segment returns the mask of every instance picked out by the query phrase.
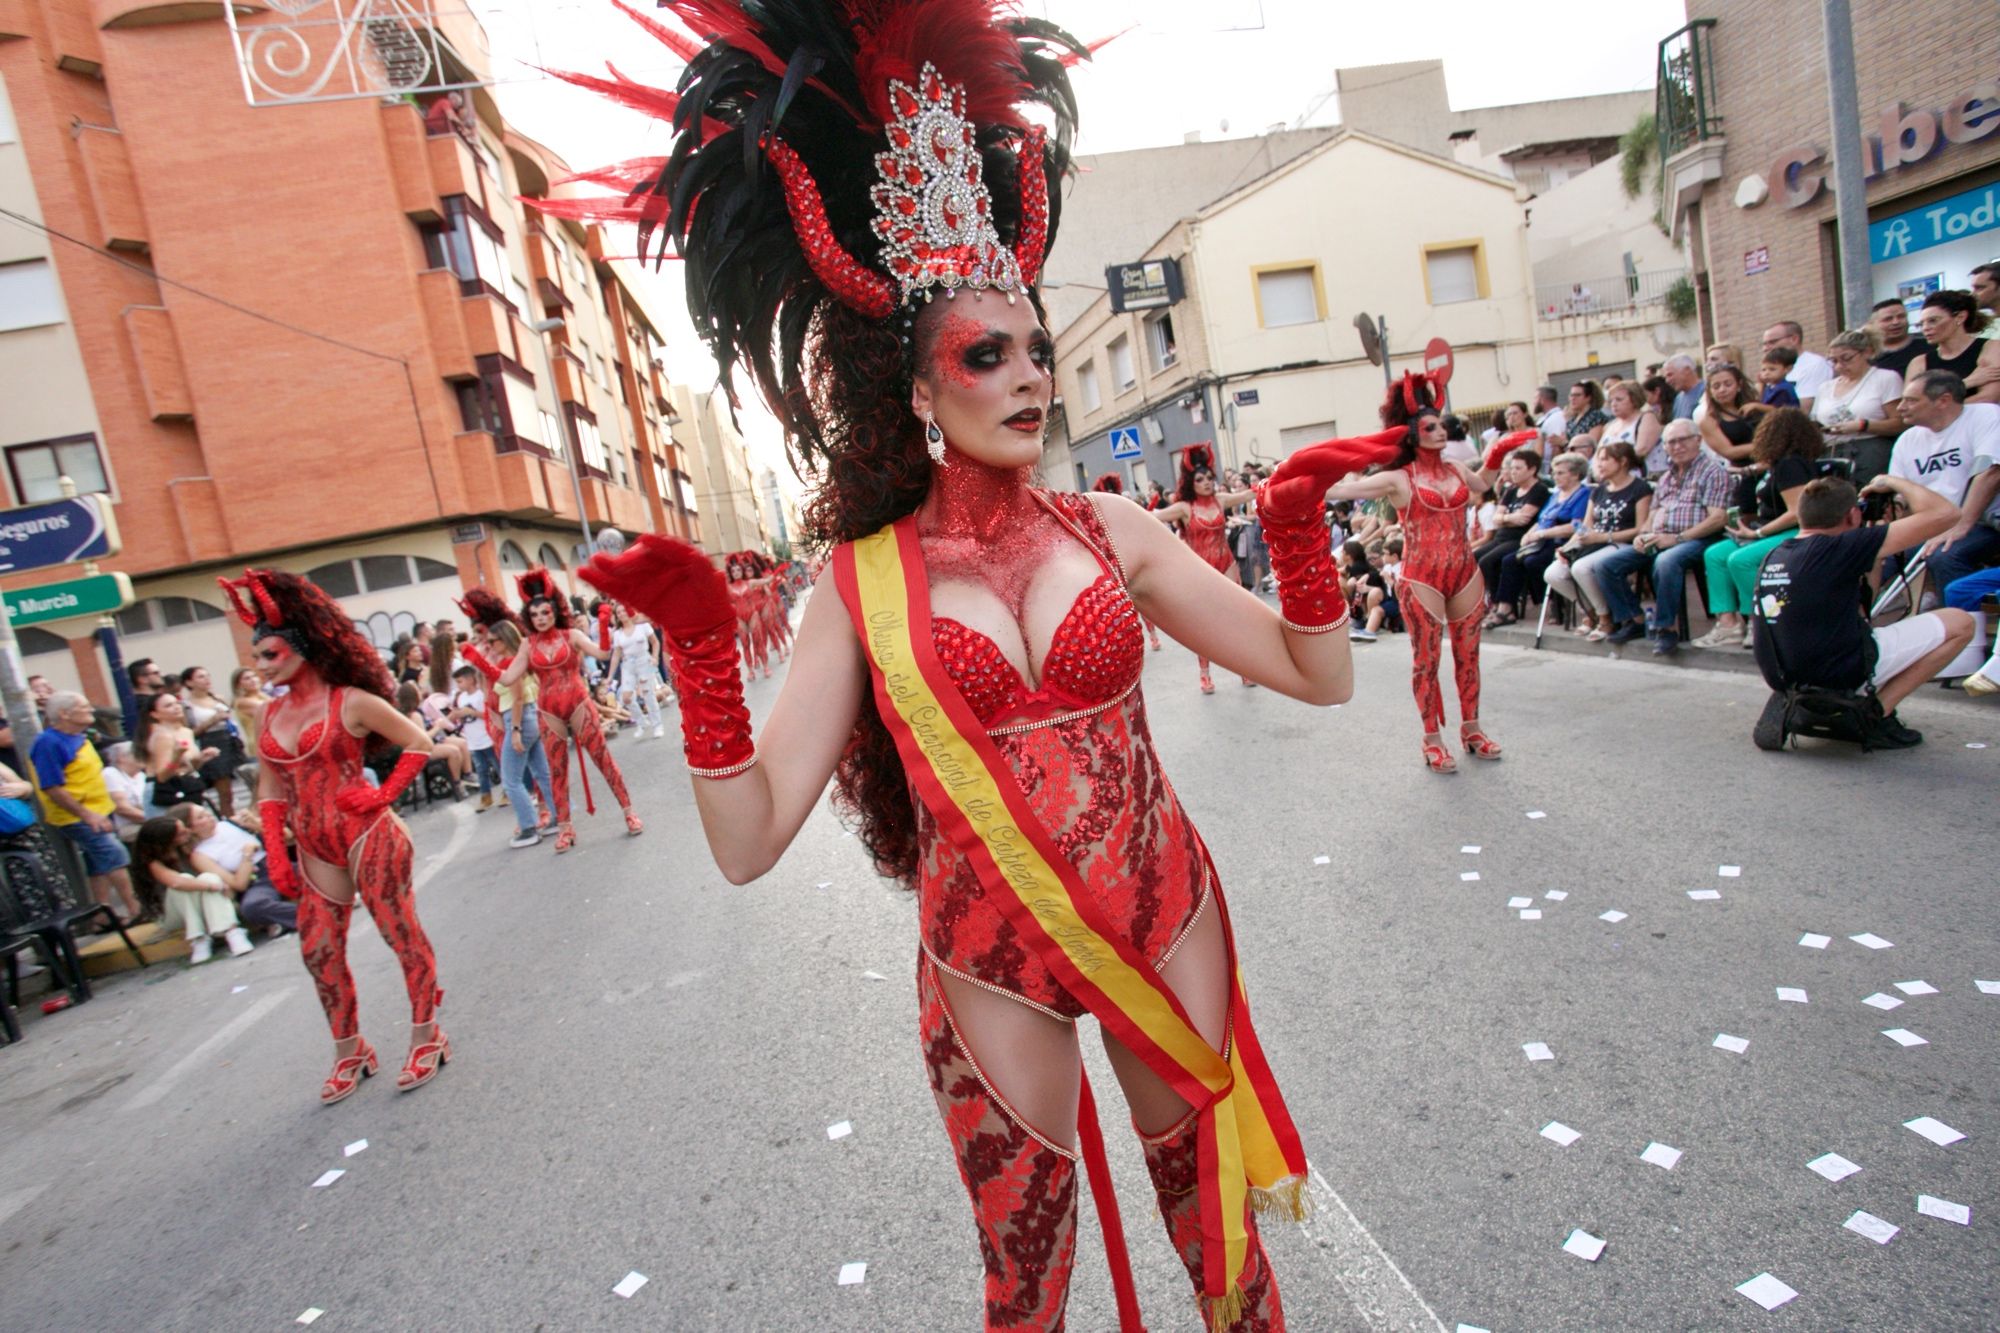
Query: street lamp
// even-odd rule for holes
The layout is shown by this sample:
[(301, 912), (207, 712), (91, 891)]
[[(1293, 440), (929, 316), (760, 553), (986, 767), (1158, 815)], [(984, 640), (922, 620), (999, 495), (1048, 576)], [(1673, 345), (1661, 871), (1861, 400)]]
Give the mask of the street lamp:
[(557, 401), (559, 428), (564, 436), (564, 446), (580, 522), (586, 556), (594, 550), (594, 539), (588, 519), (578, 460), (579, 440), (561, 401), (553, 370), (553, 359), (544, 336), (564, 326), (560, 317), (552, 317), (532, 322), (527, 327), (536, 334), (551, 392)]

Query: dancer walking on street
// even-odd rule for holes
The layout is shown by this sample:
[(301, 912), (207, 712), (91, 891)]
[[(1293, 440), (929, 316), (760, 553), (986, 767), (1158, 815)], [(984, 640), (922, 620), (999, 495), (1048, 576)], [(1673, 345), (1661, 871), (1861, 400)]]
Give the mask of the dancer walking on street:
[[(1226, 531), (1228, 511), (1248, 503), (1255, 497), (1250, 490), (1218, 491), (1211, 454), (1207, 447), (1196, 445), (1182, 452), (1176, 502), (1152, 512), (1154, 518), (1165, 524), (1179, 524), (1183, 541), (1206, 563), (1232, 581), (1240, 583), (1236, 556), (1231, 552)], [(1200, 690), (1205, 694), (1214, 694), (1209, 660), (1198, 654)], [(1256, 682), (1246, 675), (1241, 683), (1252, 688)]]

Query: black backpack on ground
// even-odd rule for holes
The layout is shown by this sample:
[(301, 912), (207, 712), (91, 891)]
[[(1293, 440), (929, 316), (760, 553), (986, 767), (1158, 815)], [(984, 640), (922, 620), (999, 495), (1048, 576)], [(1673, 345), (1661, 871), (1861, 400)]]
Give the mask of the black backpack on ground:
[[(1752, 597), (1753, 651), (1765, 681), (1774, 690), (1753, 730), (1753, 743), (1762, 750), (1782, 751), (1790, 740), (1801, 736), (1858, 744), (1864, 752), (1873, 751), (1885, 713), (1871, 683), (1854, 690), (1799, 685), (1779, 652), (1776, 634), (1759, 598)], [(1868, 666), (1873, 669), (1874, 655), (1871, 647)]]

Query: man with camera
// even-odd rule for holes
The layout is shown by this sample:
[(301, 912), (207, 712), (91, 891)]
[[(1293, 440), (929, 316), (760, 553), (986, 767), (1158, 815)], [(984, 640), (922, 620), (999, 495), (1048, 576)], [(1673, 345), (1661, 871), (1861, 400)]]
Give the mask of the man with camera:
[[(1896, 705), (1956, 657), (1973, 636), (1973, 619), (1955, 608), (1916, 615), (1872, 629), (1865, 610), (1870, 592), (1868, 577), (1884, 557), (1922, 544), (1954, 526), (1958, 507), (1934, 491), (1906, 478), (1883, 474), (1867, 484), (1864, 507), (1851, 483), (1839, 477), (1821, 477), (1807, 484), (1797, 502), (1798, 535), (1770, 551), (1760, 572), (1754, 598), (1759, 623), (1753, 647), (1762, 672), (1775, 691), (1753, 733), (1759, 748), (1781, 747), (1793, 702), (1788, 692), (1800, 690), (1857, 694), (1865, 706), (1858, 740), (1868, 748), (1907, 748), (1922, 742), (1921, 734), (1899, 723)], [(1892, 498), (1901, 500), (1909, 513), (1886, 523)]]

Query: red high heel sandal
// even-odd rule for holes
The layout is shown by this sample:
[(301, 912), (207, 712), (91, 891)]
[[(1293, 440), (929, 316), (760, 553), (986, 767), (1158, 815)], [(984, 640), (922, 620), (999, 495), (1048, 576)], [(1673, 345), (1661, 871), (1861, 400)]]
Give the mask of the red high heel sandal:
[(362, 1080), (375, 1074), (379, 1067), (378, 1054), (364, 1038), (358, 1040), (354, 1053), (338, 1058), (333, 1070), (323, 1083), (320, 1098), (323, 1105), (331, 1105), (345, 1099), (357, 1090)]
[(575, 845), (576, 837), (572, 826), (565, 824), (560, 827), (555, 840), (554, 851), (559, 854), (568, 851)]
[(1442, 743), (1425, 740), (1422, 744), (1422, 757), (1426, 767), (1435, 772), (1449, 774), (1457, 771), (1455, 762), (1449, 751)]
[(1461, 742), (1468, 754), (1482, 760), (1499, 760), (1502, 756), (1502, 748), (1475, 726), (1469, 728), (1461, 726)]
[(628, 836), (640, 836), (644, 830), (643, 823), (637, 815), (630, 811), (626, 811), (624, 815)]
[(414, 1046), (397, 1080), (398, 1091), (407, 1092), (432, 1080), (451, 1057), (451, 1048), (448, 1035), (434, 1023), (432, 1039)]
[(1201, 692), (1206, 695), (1211, 695), (1216, 691), (1213, 681), (1208, 671), (1203, 671), (1200, 676), (1199, 684)]

